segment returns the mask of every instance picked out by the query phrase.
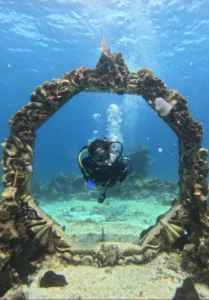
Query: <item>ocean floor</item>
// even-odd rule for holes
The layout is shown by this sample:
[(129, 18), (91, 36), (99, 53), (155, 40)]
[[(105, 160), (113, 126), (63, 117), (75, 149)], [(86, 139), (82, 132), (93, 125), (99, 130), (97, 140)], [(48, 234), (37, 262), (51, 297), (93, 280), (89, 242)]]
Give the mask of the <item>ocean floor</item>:
[(104, 203), (98, 203), (97, 199), (90, 201), (86, 201), (77, 199), (61, 201), (54, 201), (51, 203), (40, 202), (39, 205), (45, 213), (52, 217), (61, 227), (63, 227), (66, 233), (78, 247), (86, 247), (102, 241), (136, 242), (137, 242), (141, 231), (156, 223), (155, 222), (157, 217), (161, 214), (165, 213), (171, 206), (160, 205), (152, 195), (144, 200), (123, 200), (112, 198), (106, 199)]
[[(31, 275), (29, 285), (16, 286), (7, 292), (3, 300), (12, 299), (67, 299), (99, 300), (110, 299), (173, 299), (177, 288), (181, 286), (185, 278), (191, 276), (180, 268), (181, 258), (179, 254), (173, 253), (170, 254), (162, 253), (149, 263), (140, 265), (128, 265), (101, 267), (77, 265), (77, 266), (70, 265), (66, 262), (62, 261), (56, 256), (46, 256), (45, 259), (38, 267), (35, 274)], [(156, 218), (161, 214), (166, 212), (170, 207), (159, 203), (152, 195), (144, 200), (122, 200), (111, 198), (106, 199), (103, 204), (99, 204), (96, 199), (87, 201), (76, 199), (67, 199), (64, 201), (56, 201), (49, 203), (39, 201), (39, 206), (58, 223), (64, 228), (66, 233), (74, 242), (73, 246), (77, 248), (98, 249), (103, 242), (120, 242), (121, 247), (139, 240), (140, 232), (151, 225), (155, 224)], [(46, 288), (40, 287), (40, 280), (49, 269), (66, 277), (67, 285), (60, 287), (54, 287)], [(209, 299), (209, 285), (201, 283), (196, 283), (195, 287), (201, 299)]]
[[(37, 299), (65, 299), (72, 300), (87, 299), (91, 300), (117, 299), (173, 299), (177, 287), (182, 286), (183, 280), (189, 275), (181, 270), (178, 258), (172, 255), (162, 253), (150, 263), (142, 265), (133, 265), (99, 268), (87, 266), (70, 266), (61, 264), (55, 260), (48, 259), (44, 262), (39, 270), (31, 278), (31, 284), (28, 286), (24, 285), (20, 287), (15, 287), (6, 294), (3, 300), (12, 299), (26, 299), (30, 300)], [(53, 270), (58, 274), (64, 275), (68, 284), (62, 287), (41, 288), (39, 285), (40, 280), (47, 270)], [(195, 284), (195, 287), (201, 299), (209, 299), (209, 289), (207, 285), (203, 284)], [(12, 298), (12, 294), (16, 294), (16, 298)], [(182, 298), (180, 300), (186, 300)]]

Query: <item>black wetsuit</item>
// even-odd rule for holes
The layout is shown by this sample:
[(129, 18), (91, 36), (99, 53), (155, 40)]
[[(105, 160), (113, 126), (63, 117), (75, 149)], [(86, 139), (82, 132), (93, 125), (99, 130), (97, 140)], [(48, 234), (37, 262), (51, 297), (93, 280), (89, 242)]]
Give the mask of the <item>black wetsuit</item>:
[(117, 181), (122, 182), (124, 181), (127, 175), (127, 169), (124, 163), (118, 159), (116, 158), (114, 162), (110, 165), (103, 165), (101, 166), (96, 163), (91, 157), (87, 157), (82, 160), (82, 164), (84, 168), (84, 171), (81, 167), (81, 170), (87, 182), (89, 179), (98, 185), (100, 185), (104, 187), (109, 186), (107, 187), (112, 187)]

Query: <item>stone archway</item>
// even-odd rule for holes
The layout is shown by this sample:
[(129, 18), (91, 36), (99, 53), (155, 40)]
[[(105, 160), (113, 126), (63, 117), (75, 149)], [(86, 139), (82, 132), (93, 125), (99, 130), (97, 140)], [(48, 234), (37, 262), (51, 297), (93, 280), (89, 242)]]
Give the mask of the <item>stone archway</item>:
[[(20, 252), (22, 248), (28, 241), (35, 242), (38, 247), (52, 254), (59, 253), (70, 256), (69, 263), (78, 263), (78, 257), (81, 253), (83, 261), (87, 256), (92, 262), (97, 261), (99, 266), (112, 264), (142, 263), (152, 258), (158, 253), (169, 249), (180, 240), (184, 240), (185, 250), (188, 244), (192, 245), (193, 252), (202, 257), (204, 262), (208, 262), (208, 257), (205, 252), (209, 243), (209, 215), (207, 203), (208, 185), (207, 179), (208, 171), (207, 157), (208, 151), (201, 146), (203, 130), (202, 125), (195, 121), (189, 113), (186, 99), (175, 90), (168, 90), (165, 84), (148, 69), (144, 68), (135, 73), (129, 71), (120, 53), (113, 53), (103, 43), (103, 51), (95, 69), (84, 67), (65, 73), (61, 79), (50, 82), (45, 82), (32, 93), (28, 104), (22, 107), (9, 121), (10, 129), (10, 134), (3, 144), (4, 149), (2, 159), (3, 183), (5, 187), (0, 204), (0, 240), (1, 244), (0, 257), (0, 272), (14, 253)], [(167, 213), (157, 219), (156, 224), (141, 234), (141, 239), (139, 244), (125, 250), (110, 244), (106, 245), (102, 244), (99, 252), (88, 250), (77, 250), (73, 248), (72, 242), (65, 234), (56, 222), (49, 217), (40, 209), (31, 195), (31, 184), (33, 172), (33, 164), (35, 131), (41, 126), (75, 95), (81, 91), (116, 93), (120, 95), (127, 94), (141, 95), (151, 108), (155, 110), (158, 114), (177, 135), (179, 142), (179, 185), (180, 189), (179, 200)]]

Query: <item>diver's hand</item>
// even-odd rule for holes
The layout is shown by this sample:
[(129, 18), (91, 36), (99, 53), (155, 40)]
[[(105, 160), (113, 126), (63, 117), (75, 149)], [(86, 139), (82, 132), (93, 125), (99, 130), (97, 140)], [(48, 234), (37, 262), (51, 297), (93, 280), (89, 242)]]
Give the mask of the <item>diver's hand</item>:
[(103, 195), (102, 193), (98, 199), (98, 203), (103, 203), (106, 198), (106, 196), (104, 192)]

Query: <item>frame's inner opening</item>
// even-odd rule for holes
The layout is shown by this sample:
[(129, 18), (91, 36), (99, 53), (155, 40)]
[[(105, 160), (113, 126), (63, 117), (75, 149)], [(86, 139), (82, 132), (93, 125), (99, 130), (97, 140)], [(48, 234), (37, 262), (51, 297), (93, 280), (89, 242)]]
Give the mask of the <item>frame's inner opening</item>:
[[(42, 210), (57, 222), (79, 248), (91, 248), (102, 242), (138, 242), (140, 234), (143, 230), (154, 224), (158, 216), (164, 213), (170, 208), (172, 201), (177, 200), (179, 195), (178, 183), (178, 146), (177, 138), (173, 132), (157, 115), (146, 103), (141, 97), (128, 95), (120, 96), (114, 94), (88, 93), (83, 93), (78, 95), (37, 131), (34, 164), (34, 173), (32, 193)], [(99, 187), (92, 189), (85, 187), (84, 181), (77, 162), (77, 157), (79, 150), (92, 139), (110, 135), (111, 131), (121, 139), (124, 146), (124, 154), (128, 156), (135, 171), (122, 184), (118, 183), (112, 188), (108, 190), (106, 200), (101, 205), (97, 201), (98, 197), (104, 188)], [(115, 114), (114, 119), (121, 118), (116, 126), (112, 125), (111, 113)], [(110, 109), (111, 104), (117, 105), (120, 115)], [(85, 126), (80, 127), (75, 124), (84, 124), (85, 120)], [(155, 128), (160, 129), (156, 133)]]

